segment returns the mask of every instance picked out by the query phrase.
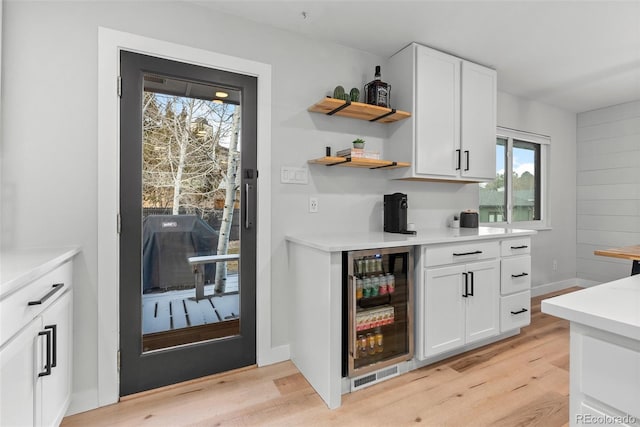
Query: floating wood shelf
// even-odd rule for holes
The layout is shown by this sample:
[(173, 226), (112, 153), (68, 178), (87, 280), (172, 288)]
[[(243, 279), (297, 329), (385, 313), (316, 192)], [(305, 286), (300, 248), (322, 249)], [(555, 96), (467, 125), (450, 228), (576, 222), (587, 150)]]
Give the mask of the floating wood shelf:
[(405, 162), (398, 162), (386, 160), (380, 160), (364, 158), (339, 157), (333, 156), (326, 156), (321, 158), (309, 160), (308, 163), (313, 164), (319, 164), (329, 166), (338, 166), (359, 168), (378, 169), (391, 169), (408, 167), (412, 164)]
[(308, 108), (308, 111), (330, 115), (341, 116), (356, 119), (382, 123), (391, 123), (411, 117), (410, 113), (398, 110), (357, 102), (346, 101), (329, 97), (327, 97)]

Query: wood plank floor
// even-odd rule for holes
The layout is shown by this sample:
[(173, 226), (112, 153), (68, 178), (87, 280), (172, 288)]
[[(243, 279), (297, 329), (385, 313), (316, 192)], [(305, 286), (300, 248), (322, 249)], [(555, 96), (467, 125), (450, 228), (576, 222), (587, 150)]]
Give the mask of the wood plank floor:
[(540, 313), (540, 301), (545, 298), (581, 289), (577, 287), (534, 298), (532, 302), (532, 323), (517, 336), (442, 361), (344, 396), (340, 408), (330, 411), (290, 361), (260, 368), (250, 368), (213, 376), (132, 396), (116, 404), (64, 418), (63, 427), (86, 426), (360, 426), (542, 426), (547, 427), (568, 426), (569, 364), (569, 325), (567, 321)]

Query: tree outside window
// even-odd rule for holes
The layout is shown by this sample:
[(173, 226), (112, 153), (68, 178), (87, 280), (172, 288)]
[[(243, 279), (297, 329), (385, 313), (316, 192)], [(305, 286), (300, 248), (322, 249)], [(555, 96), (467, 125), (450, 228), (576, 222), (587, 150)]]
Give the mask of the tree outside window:
[(499, 135), (496, 140), (496, 177), (493, 181), (480, 184), (479, 193), (479, 217), (481, 223), (508, 223), (538, 222), (543, 220), (543, 159), (544, 145), (539, 142), (539, 137), (533, 138), (535, 141), (525, 139), (526, 135), (521, 138), (511, 135), (507, 136)]

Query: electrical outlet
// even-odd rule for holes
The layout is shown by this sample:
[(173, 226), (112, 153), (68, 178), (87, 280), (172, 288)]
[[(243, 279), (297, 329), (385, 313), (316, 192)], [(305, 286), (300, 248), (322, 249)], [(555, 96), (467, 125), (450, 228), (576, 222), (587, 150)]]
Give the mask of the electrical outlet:
[(316, 197), (310, 197), (309, 200), (309, 212), (312, 213), (317, 213), (318, 211), (318, 198)]
[(557, 271), (558, 267), (558, 263), (557, 260), (554, 259), (552, 265), (552, 267), (553, 271)]

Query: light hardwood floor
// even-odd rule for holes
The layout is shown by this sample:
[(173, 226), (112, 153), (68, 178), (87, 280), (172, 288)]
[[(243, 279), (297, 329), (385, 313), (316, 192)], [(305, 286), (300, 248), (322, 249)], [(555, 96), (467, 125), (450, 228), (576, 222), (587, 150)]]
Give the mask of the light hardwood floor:
[(567, 321), (540, 313), (540, 300), (579, 289), (573, 288), (532, 299), (532, 322), (519, 335), (410, 372), (343, 397), (341, 407), (330, 411), (290, 361), (260, 368), (249, 368), (139, 394), (113, 405), (64, 418), (62, 427), (87, 426), (332, 426), (398, 426), (411, 425), (434, 426), (568, 426), (569, 364), (569, 325)]

